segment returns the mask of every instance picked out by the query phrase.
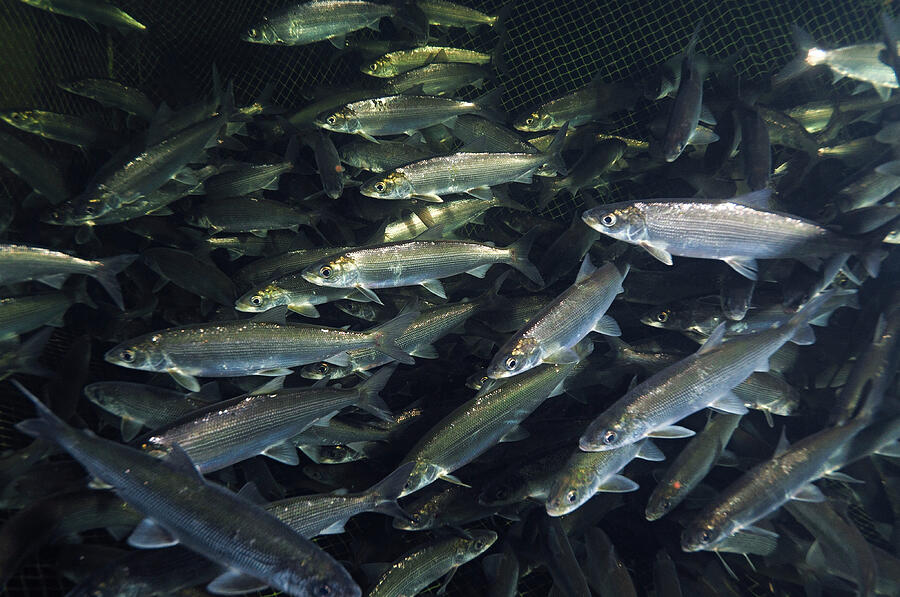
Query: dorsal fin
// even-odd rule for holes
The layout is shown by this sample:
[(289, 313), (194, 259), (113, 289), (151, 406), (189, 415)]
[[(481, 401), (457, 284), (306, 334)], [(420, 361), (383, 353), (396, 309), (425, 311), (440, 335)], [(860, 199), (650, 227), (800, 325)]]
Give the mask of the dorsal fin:
[(722, 321), (716, 328), (697, 352), (697, 354), (703, 354), (712, 350), (722, 344), (726, 328), (726, 323)]

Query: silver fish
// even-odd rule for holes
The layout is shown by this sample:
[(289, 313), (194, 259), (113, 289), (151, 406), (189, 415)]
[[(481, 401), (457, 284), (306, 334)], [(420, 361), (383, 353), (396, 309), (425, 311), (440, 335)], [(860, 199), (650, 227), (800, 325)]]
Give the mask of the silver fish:
[(308, 266), (302, 272), (303, 278), (315, 284), (333, 287), (356, 288), (376, 303), (383, 304), (372, 289), (420, 285), (440, 297), (447, 298), (439, 279), (463, 273), (482, 278), (494, 263), (505, 263), (517, 269), (537, 284), (542, 284), (539, 272), (527, 257), (535, 235), (528, 234), (515, 243), (503, 248), (498, 248), (476, 242), (442, 240), (436, 241), (414, 240), (378, 245), (351, 250)]
[(566, 125), (557, 134), (546, 153), (475, 153), (463, 152), (432, 158), (397, 168), (386, 175), (374, 177), (363, 184), (359, 191), (364, 195), (381, 199), (401, 199), (412, 198), (441, 203), (441, 195), (453, 193), (467, 193), (478, 198), (487, 199), (491, 198), (490, 187), (509, 182), (531, 183), (534, 175), (540, 169), (549, 168), (564, 172), (565, 166), (560, 155), (565, 138)]
[(819, 315), (820, 306), (831, 297), (826, 293), (817, 296), (780, 326), (753, 334), (735, 336), (723, 343), (725, 327), (721, 324), (697, 352), (655, 374), (630, 390), (589, 425), (579, 442), (581, 449), (587, 451), (611, 450), (646, 437), (673, 438), (692, 436), (695, 432), (672, 424), (706, 407), (733, 414), (744, 414), (748, 411), (743, 402), (732, 390), (755, 371), (769, 371), (769, 358), (785, 343), (810, 344), (816, 339), (807, 322)]
[(86, 78), (66, 83), (58, 83), (59, 87), (71, 93), (92, 99), (105, 106), (117, 108), (139, 117), (148, 122), (152, 120), (157, 112), (157, 108), (149, 98), (141, 90), (110, 79)]
[(315, 306), (343, 299), (349, 299), (354, 301), (369, 302), (368, 298), (359, 293), (355, 288), (332, 288), (313, 284), (305, 279), (298, 273), (292, 273), (251, 289), (235, 301), (235, 309), (244, 312), (263, 312), (284, 305), (290, 310), (306, 317), (317, 318), (321, 316)]
[(144, 31), (148, 28), (120, 9), (106, 2), (85, 2), (81, 0), (21, 0), (26, 4), (49, 12), (83, 20), (96, 30), (95, 23), (115, 28), (124, 33), (135, 31)]
[(490, 378), (496, 379), (517, 375), (543, 363), (561, 364), (578, 362), (580, 358), (572, 348), (592, 331), (614, 336), (622, 335), (618, 325), (606, 312), (618, 293), (623, 292), (622, 283), (628, 272), (627, 266), (622, 270), (610, 262), (597, 269), (591, 264), (590, 257), (586, 257), (574, 284), (546, 306), (500, 348), (488, 367), (487, 373)]
[(279, 376), (288, 374), (291, 367), (322, 360), (345, 366), (349, 361), (346, 351), (371, 345), (402, 362), (411, 362), (412, 358), (397, 347), (395, 341), (417, 316), (416, 312), (403, 313), (388, 323), (365, 332), (355, 332), (341, 329), (283, 322), (284, 314), (282, 310), (270, 318), (188, 325), (155, 332), (124, 342), (107, 352), (104, 358), (109, 362), (128, 368), (169, 373), (180, 385), (192, 391), (200, 390), (195, 376), (224, 377), (251, 375)]
[(688, 45), (681, 67), (681, 75), (678, 90), (670, 111), (665, 133), (661, 146), (662, 157), (668, 162), (673, 162), (679, 157), (696, 133), (700, 120), (712, 125), (716, 124), (715, 118), (707, 112), (703, 113), (703, 87), (709, 68), (708, 62), (704, 56), (696, 54), (694, 50), (698, 39), (698, 32), (695, 32)]
[(862, 238), (843, 236), (812, 221), (765, 208), (771, 192), (764, 190), (725, 200), (681, 199), (661, 199), (615, 203), (588, 210), (581, 216), (586, 224), (606, 235), (642, 247), (663, 263), (672, 265), (672, 255), (721, 260), (747, 278), (756, 279), (758, 269), (756, 259), (821, 258), (840, 253), (860, 254), (867, 271), (874, 277), (885, 254), (872, 248), (872, 243)]
[(68, 198), (70, 194), (60, 169), (44, 155), (4, 131), (0, 131), (0, 163), (25, 182), (38, 193), (48, 198), (52, 203), (57, 204)]
[(311, 597), (322, 593), (360, 597), (360, 590), (346, 571), (332, 558), (263, 509), (219, 486), (205, 481), (182, 451), (176, 449), (167, 460), (159, 460), (134, 449), (71, 428), (52, 413), (35, 397), (16, 384), (36, 404), (40, 417), (17, 424), (19, 431), (58, 443), (94, 475), (113, 487), (117, 494), (146, 517), (128, 539), (132, 545), (148, 548), (180, 544), (230, 568), (207, 586), (212, 593), (233, 592), (237, 586), (246, 591), (270, 586), (299, 597)]
[(36, 280), (56, 288), (60, 288), (68, 276), (74, 274), (83, 274), (92, 277), (101, 284), (120, 309), (124, 309), (121, 290), (115, 276), (127, 267), (136, 259), (138, 255), (126, 255), (96, 260), (85, 260), (63, 253), (41, 248), (22, 245), (0, 244), (0, 285), (6, 285), (29, 280)]
[(344, 49), (346, 34), (368, 27), (375, 28), (383, 17), (391, 17), (397, 13), (393, 5), (378, 4), (361, 0), (314, 0), (309, 2), (293, 5), (263, 17), (261, 21), (246, 32), (242, 39), (249, 42), (270, 45), (286, 45), (297, 46), (328, 40), (339, 49)]
[(378, 394), (393, 373), (393, 367), (382, 370), (365, 382), (350, 389), (334, 388), (311, 388), (265, 389), (253, 393), (216, 403), (190, 413), (163, 427), (154, 430), (138, 442), (142, 450), (155, 454), (166, 454), (176, 445), (186, 452), (200, 472), (205, 474), (262, 454), (286, 464), (295, 465), (299, 463), (296, 449), (290, 439), (315, 423), (325, 424), (330, 417), (347, 406), (355, 406), (385, 419), (390, 413)]
[(398, 141), (380, 141), (376, 143), (361, 140), (342, 145), (339, 150), (341, 160), (350, 166), (377, 173), (389, 171), (400, 166), (432, 157), (437, 154), (425, 144), (414, 144)]

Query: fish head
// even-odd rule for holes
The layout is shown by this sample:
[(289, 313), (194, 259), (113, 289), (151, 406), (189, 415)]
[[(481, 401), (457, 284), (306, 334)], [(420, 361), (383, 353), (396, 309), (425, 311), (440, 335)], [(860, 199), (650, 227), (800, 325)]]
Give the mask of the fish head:
[(553, 125), (551, 116), (539, 110), (520, 117), (514, 124), (515, 129), (526, 132), (537, 132), (551, 129)]
[(727, 531), (711, 519), (698, 518), (684, 529), (681, 536), (681, 545), (683, 550), (687, 552), (692, 552), (711, 549), (713, 547), (728, 535)]
[(97, 384), (90, 384), (84, 388), (85, 397), (94, 404), (113, 414), (120, 414), (118, 408), (120, 403), (116, 395), (102, 390), (101, 386)]
[(673, 480), (665, 485), (659, 485), (649, 498), (645, 511), (645, 518), (649, 521), (655, 521), (667, 514), (678, 503), (677, 498), (678, 494), (683, 490), (685, 486), (677, 480)]
[(151, 334), (131, 340), (122, 343), (106, 352), (104, 358), (107, 362), (127, 368), (152, 371), (165, 371), (165, 359), (159, 344), (161, 336), (157, 334)]
[(410, 494), (434, 482), (441, 473), (438, 467), (434, 464), (422, 461), (416, 461), (408, 479), (404, 486), (403, 490), (400, 497)]
[(349, 106), (345, 106), (335, 111), (327, 111), (322, 113), (313, 121), (314, 125), (320, 128), (332, 131), (346, 133), (354, 133), (361, 129), (359, 119), (355, 111)]
[(301, 274), (304, 279), (311, 283), (321, 286), (345, 288), (351, 288), (357, 286), (360, 277), (359, 270), (353, 259), (345, 255), (341, 255), (307, 267)]
[(66, 203), (50, 208), (40, 216), (40, 220), (45, 223), (53, 225), (67, 226), (78, 225), (91, 225), (94, 219), (99, 217), (108, 211), (103, 208), (102, 199), (98, 197), (92, 200)]
[(638, 206), (631, 204), (614, 204), (602, 206), (585, 211), (582, 215), (582, 220), (590, 227), (608, 236), (633, 244), (637, 243), (647, 238), (647, 225), (642, 211)]
[(328, 363), (324, 361), (303, 366), (300, 373), (303, 378), (316, 380), (325, 379), (339, 379), (353, 374), (351, 367), (340, 366)]
[(333, 561), (322, 566), (311, 566), (307, 559), (282, 562), (272, 574), (271, 586), (289, 594), (300, 595), (307, 595), (311, 597), (361, 597), (361, 590), (346, 570), (337, 563)]
[(287, 303), (286, 297), (284, 291), (277, 285), (273, 283), (260, 288), (253, 289), (242, 296), (235, 302), (235, 307), (238, 311), (247, 312), (263, 312), (273, 308)]
[(591, 452), (613, 450), (636, 442), (646, 436), (647, 426), (638, 413), (630, 412), (628, 410), (612, 407), (592, 422), (581, 437), (578, 444), (581, 450)]
[(593, 467), (585, 467), (572, 467), (569, 472), (557, 478), (551, 487), (545, 505), (548, 515), (559, 517), (574, 511), (590, 499), (596, 492), (599, 481)]
[(523, 490), (528, 480), (517, 470), (507, 474), (503, 475), (486, 483), (478, 497), (478, 502), (482, 505), (490, 507), (495, 506), (502, 506), (519, 502), (528, 497), (523, 495)]
[(437, 526), (436, 522), (440, 509), (443, 505), (443, 501), (430, 497), (424, 501), (420, 500), (411, 505), (404, 506), (404, 510), (408, 513), (409, 519), (394, 518), (393, 523), (393, 527), (397, 529), (413, 531), (418, 530), (425, 530), (433, 528)]
[(385, 56), (377, 59), (369, 65), (365, 65), (360, 68), (362, 72), (371, 76), (386, 77), (393, 76), (398, 74), (389, 60)]
[(481, 370), (469, 376), (466, 381), (466, 387), (474, 390), (479, 391), (492, 380), (485, 370)]
[(372, 322), (377, 321), (379, 313), (371, 303), (364, 303), (351, 300), (346, 301), (338, 301), (334, 303), (338, 309), (347, 314), (357, 318)]
[(671, 307), (658, 307), (645, 312), (640, 318), (641, 323), (653, 327), (664, 329), (680, 329), (677, 325), (677, 315)]
[(497, 533), (489, 530), (480, 529), (468, 531), (469, 537), (460, 540), (454, 558), (454, 563), (460, 565), (472, 560), (491, 547), (498, 537)]
[(364, 183), (360, 188), (360, 193), (370, 197), (382, 199), (403, 199), (409, 197), (414, 194), (411, 182), (408, 179), (402, 172), (394, 171), (385, 175), (373, 177)]
[(531, 369), (541, 364), (543, 352), (541, 345), (535, 338), (523, 337), (518, 339), (512, 347), (497, 353), (487, 369), (487, 376), (493, 379), (510, 377)]
[(0, 112), (0, 119), (15, 127), (27, 129), (38, 126), (38, 120), (34, 112), (29, 110), (23, 111), (14, 111)]
[(247, 30), (241, 40), (253, 43), (272, 45), (282, 45), (285, 43), (280, 38), (274, 27), (269, 23), (266, 17), (259, 24)]

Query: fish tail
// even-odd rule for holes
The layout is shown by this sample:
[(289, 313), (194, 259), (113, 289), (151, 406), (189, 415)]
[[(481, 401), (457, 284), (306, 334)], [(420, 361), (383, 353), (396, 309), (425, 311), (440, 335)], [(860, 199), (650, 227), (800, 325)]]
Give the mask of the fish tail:
[(495, 122), (501, 123), (506, 119), (500, 110), (501, 104), (501, 99), (504, 89), (501, 85), (493, 89), (474, 99), (473, 102), (477, 107), (476, 115)]
[(360, 397), (356, 406), (385, 421), (392, 421), (390, 409), (381, 397), (379, 393), (385, 386), (396, 368), (396, 366), (387, 366), (382, 368), (368, 379), (357, 387)]
[(508, 246), (510, 257), (508, 263), (536, 284), (542, 287), (544, 286), (544, 281), (538, 269), (530, 260), (528, 256), (532, 246), (539, 233), (538, 229), (532, 229), (518, 240), (514, 243)]
[(514, 2), (511, 1), (502, 7), (493, 26), (494, 30), (498, 37), (498, 41), (491, 52), (491, 65), (500, 73), (504, 73), (508, 72), (508, 67), (504, 55), (507, 43), (509, 42), (509, 35), (506, 23), (508, 17), (512, 10)]
[(380, 352), (404, 364), (414, 364), (414, 359), (407, 353), (397, 346), (396, 341), (406, 330), (419, 315), (419, 311), (410, 311), (406, 312), (401, 312), (398, 316), (377, 328), (371, 333), (374, 338), (375, 342), (374, 348)]
[(775, 87), (784, 83), (808, 71), (811, 67), (806, 58), (810, 49), (816, 48), (816, 45), (812, 37), (805, 30), (795, 24), (792, 28), (792, 36), (799, 53), (798, 56), (791, 61), (776, 74), (772, 78), (772, 86)]
[(888, 252), (881, 249), (874, 249), (861, 255), (860, 260), (864, 268), (871, 278), (877, 278), (879, 274), (882, 261), (887, 258)]
[(372, 496), (375, 502), (374, 511), (407, 521), (411, 521), (410, 516), (401, 508), (397, 502), (402, 493), (415, 465), (413, 462), (408, 462), (399, 467), (381, 481), (369, 489), (366, 493)]
[(820, 316), (823, 309), (831, 298), (835, 295), (835, 290), (818, 293), (812, 298), (792, 316), (788, 323), (795, 330), (793, 335), (791, 341), (799, 345), (806, 345), (815, 343), (815, 335), (809, 322)]
[(555, 135), (546, 153), (547, 161), (545, 165), (549, 165), (559, 174), (563, 175), (567, 173), (566, 165), (562, 158), (562, 151), (564, 147), (567, 132), (569, 124), (566, 122)]
[(15, 367), (17, 371), (24, 374), (44, 377), (48, 377), (52, 376), (53, 372), (39, 362), (39, 360), (50, 337), (53, 333), (54, 329), (48, 327), (36, 333), (19, 346), (17, 361)]
[(69, 430), (68, 425), (58, 417), (31, 392), (16, 380), (13, 379), (9, 381), (35, 405), (38, 414), (37, 418), (25, 420), (14, 425), (19, 431), (33, 437), (45, 439), (56, 442), (58, 438)]
[(139, 255), (127, 254), (101, 260), (101, 266), (92, 275), (97, 282), (101, 284), (114, 301), (120, 310), (124, 310), (124, 304), (121, 289), (116, 279), (116, 275), (130, 265)]

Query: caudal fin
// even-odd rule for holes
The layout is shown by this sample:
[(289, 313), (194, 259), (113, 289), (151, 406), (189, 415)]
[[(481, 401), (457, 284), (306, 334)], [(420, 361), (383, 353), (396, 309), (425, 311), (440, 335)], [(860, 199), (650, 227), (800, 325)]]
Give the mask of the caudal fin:
[(529, 259), (528, 255), (535, 240), (539, 234), (538, 229), (532, 229), (517, 241), (508, 247), (510, 255), (508, 263), (540, 287), (544, 287), (544, 281), (538, 269)]
[(411, 521), (410, 516), (401, 508), (397, 502), (402, 493), (415, 465), (412, 461), (402, 465), (381, 481), (365, 492), (373, 498), (373, 511), (388, 515), (401, 520)]
[(419, 311), (413, 311), (402, 312), (396, 317), (371, 332), (375, 342), (374, 348), (380, 352), (404, 364), (414, 364), (414, 359), (396, 344), (397, 339), (401, 336), (419, 315)]
[(49, 377), (53, 375), (52, 371), (40, 363), (39, 360), (50, 337), (54, 332), (54, 328), (45, 328), (32, 336), (18, 347), (14, 370), (20, 373), (44, 377)]
[(567, 171), (566, 165), (562, 158), (562, 153), (565, 143), (569, 125), (567, 121), (555, 135), (545, 154), (547, 160), (544, 165), (544, 169), (551, 168), (561, 175), (565, 175)]
[(356, 388), (359, 392), (360, 398), (356, 406), (385, 421), (393, 421), (389, 407), (380, 396), (379, 393), (385, 386), (396, 368), (396, 366), (385, 366)]
[(780, 71), (772, 77), (772, 86), (776, 87), (785, 83), (808, 71), (811, 67), (807, 60), (809, 50), (815, 48), (815, 43), (811, 36), (803, 29), (796, 25), (792, 26), (792, 35), (799, 54)]
[(24, 433), (33, 437), (46, 439), (57, 443), (59, 437), (69, 431), (68, 425), (59, 418), (32, 393), (16, 380), (9, 380), (13, 385), (35, 405), (38, 414), (37, 418), (25, 420), (20, 422), (15, 425), (16, 429)]
[(796, 344), (801, 345), (813, 344), (815, 341), (815, 335), (809, 322), (820, 316), (829, 309), (834, 309), (832, 302), (836, 295), (835, 290), (830, 290), (816, 295), (811, 299), (792, 316), (787, 325), (794, 327), (795, 331), (791, 341)]
[(119, 309), (124, 310), (124, 304), (121, 289), (116, 279), (116, 275), (127, 267), (139, 257), (135, 254), (128, 254), (101, 260), (102, 265), (91, 274), (94, 279), (101, 284), (117, 305)]

